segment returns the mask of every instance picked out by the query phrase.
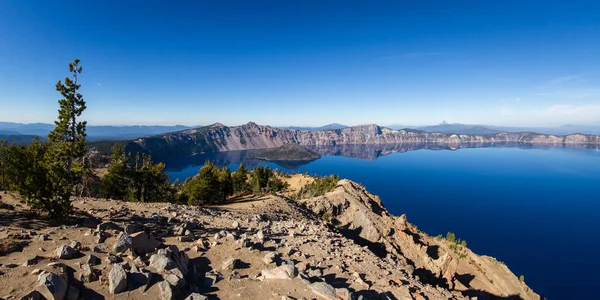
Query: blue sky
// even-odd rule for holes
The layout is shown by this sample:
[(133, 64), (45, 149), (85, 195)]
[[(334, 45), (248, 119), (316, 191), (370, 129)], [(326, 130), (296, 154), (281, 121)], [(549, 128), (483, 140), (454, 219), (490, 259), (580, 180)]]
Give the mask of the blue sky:
[(67, 75), (67, 64), (78, 56), (84, 68), (82, 93), (89, 104), (84, 116), (92, 124), (206, 124), (217, 122), (232, 125), (253, 121), (273, 125), (319, 125), (335, 122), (352, 125), (365, 123), (417, 125), (438, 123), (442, 121), (485, 124), (539, 126), (570, 124), (600, 124), (600, 5), (595, 1), (210, 1), (36, 1), (0, 0), (0, 121), (31, 122), (50, 122), (56, 118), (58, 94), (54, 89), (55, 82)]

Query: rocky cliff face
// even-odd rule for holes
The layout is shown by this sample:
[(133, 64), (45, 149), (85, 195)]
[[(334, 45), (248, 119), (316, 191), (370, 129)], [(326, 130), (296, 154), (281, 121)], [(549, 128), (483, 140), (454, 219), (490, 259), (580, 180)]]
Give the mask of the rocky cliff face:
[(422, 282), (453, 291), (460, 291), (464, 296), (478, 297), (478, 299), (541, 299), (526, 284), (521, 282), (506, 266), (492, 257), (476, 255), (467, 248), (440, 238), (434, 238), (417, 230), (415, 226), (407, 222), (406, 215), (398, 217), (390, 215), (377, 197), (367, 192), (362, 186), (347, 180), (341, 180), (335, 190), (324, 196), (300, 201), (318, 215), (328, 212), (340, 231), (360, 244), (368, 247), (376, 254), (400, 261), (402, 265), (407, 266)]
[(364, 125), (335, 130), (315, 131), (305, 131), (276, 128), (256, 124), (252, 122), (244, 125), (229, 127), (219, 124), (139, 139), (127, 144), (128, 151), (141, 151), (152, 154), (157, 159), (186, 156), (208, 152), (274, 148), (289, 143), (294, 143), (307, 146), (355, 145), (414, 144), (429, 144), (446, 145), (450, 148), (460, 148), (468, 144), (486, 144), (490, 145), (510, 143), (552, 145), (589, 145), (600, 146), (600, 136), (577, 134), (558, 136), (526, 132), (516, 133), (502, 133), (482, 135), (472, 134), (455, 134), (433, 133), (410, 130), (394, 130), (376, 125)]

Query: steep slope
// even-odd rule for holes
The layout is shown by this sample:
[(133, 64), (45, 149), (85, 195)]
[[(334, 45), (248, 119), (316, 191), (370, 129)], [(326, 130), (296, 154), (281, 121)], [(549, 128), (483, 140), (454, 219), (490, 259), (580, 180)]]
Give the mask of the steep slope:
[(509, 143), (555, 145), (600, 145), (600, 137), (591, 135), (575, 134), (564, 136), (547, 135), (527, 132), (513, 133), (479, 134), (450, 134), (409, 130), (394, 130), (376, 125), (363, 125), (334, 130), (316, 131), (305, 131), (275, 128), (268, 126), (262, 126), (251, 122), (244, 125), (229, 127), (217, 123), (210, 126), (143, 138), (127, 143), (128, 151), (141, 151), (152, 154), (157, 160), (168, 160), (174, 157), (188, 156), (208, 152), (273, 148), (289, 143), (295, 143), (307, 146), (323, 146), (352, 144), (367, 145), (431, 143), (447, 145), (451, 148), (458, 148), (466, 144), (500, 144)]
[(326, 213), (333, 218), (334, 222), (343, 233), (357, 242), (368, 247), (376, 254), (394, 259), (413, 270), (413, 274), (419, 277), (422, 282), (454, 291), (459, 291), (466, 296), (475, 296), (485, 299), (497, 297), (504, 299), (541, 299), (526, 284), (521, 282), (505, 265), (488, 256), (480, 256), (472, 252), (467, 248), (440, 238), (433, 238), (417, 230), (415, 226), (407, 222), (406, 215), (398, 217), (390, 215), (377, 197), (369, 193), (361, 186), (351, 181), (342, 180), (334, 190), (324, 196), (300, 201), (318, 215)]

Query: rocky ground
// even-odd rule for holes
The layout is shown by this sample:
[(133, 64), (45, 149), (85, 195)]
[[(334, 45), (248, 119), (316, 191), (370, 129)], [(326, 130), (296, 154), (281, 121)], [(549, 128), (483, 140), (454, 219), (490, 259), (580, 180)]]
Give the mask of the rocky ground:
[[(448, 253), (444, 242), (416, 232), (405, 219), (390, 216), (377, 199), (353, 182), (342, 180), (336, 189), (323, 197), (294, 201), (284, 196), (238, 197), (227, 205), (201, 208), (161, 203), (147, 204), (95, 199), (75, 199), (76, 218), (59, 227), (32, 213), (12, 195), (2, 194), (0, 209), (0, 298), (15, 299), (245, 299), (467, 299), (471, 297), (509, 299), (540, 299), (524, 284), (519, 282), (505, 266), (488, 266), (489, 258), (477, 256), (466, 249), (467, 258), (457, 258)], [(293, 190), (311, 181), (301, 175), (288, 179)], [(479, 268), (492, 280), (492, 284), (473, 269)], [(439, 253), (420, 257), (422, 251), (431, 253), (432, 245)], [(463, 272), (472, 272), (466, 283), (461, 278)], [(332, 219), (323, 220), (326, 210)]]

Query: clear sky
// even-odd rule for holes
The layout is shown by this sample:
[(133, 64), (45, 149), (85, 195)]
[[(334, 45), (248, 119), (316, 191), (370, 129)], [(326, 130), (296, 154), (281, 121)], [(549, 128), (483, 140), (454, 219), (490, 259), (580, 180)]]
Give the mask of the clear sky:
[(600, 124), (600, 1), (480, 1), (244, 1), (91, 1), (1, 0), (0, 5), (0, 121), (29, 122), (50, 122), (56, 118), (58, 94), (54, 89), (55, 82), (68, 74), (67, 64), (78, 56), (84, 68), (82, 93), (89, 104), (84, 117), (92, 124), (207, 124), (215, 122), (234, 125), (249, 121), (273, 125), (320, 125), (335, 122), (351, 125), (368, 123), (413, 125), (434, 124), (442, 121), (481, 124), (538, 126), (570, 124)]

